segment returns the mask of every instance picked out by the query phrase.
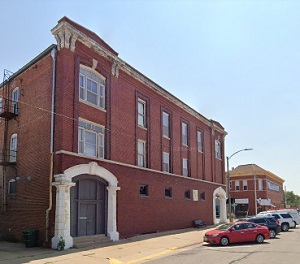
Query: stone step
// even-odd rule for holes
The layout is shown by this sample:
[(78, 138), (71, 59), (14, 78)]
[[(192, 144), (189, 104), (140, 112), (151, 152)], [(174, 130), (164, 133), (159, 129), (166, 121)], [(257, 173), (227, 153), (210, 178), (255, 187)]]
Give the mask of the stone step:
[(96, 235), (94, 236), (87, 236), (73, 237), (73, 247), (76, 248), (83, 248), (87, 247), (92, 248), (103, 247), (108, 246), (113, 244), (113, 241), (104, 235)]

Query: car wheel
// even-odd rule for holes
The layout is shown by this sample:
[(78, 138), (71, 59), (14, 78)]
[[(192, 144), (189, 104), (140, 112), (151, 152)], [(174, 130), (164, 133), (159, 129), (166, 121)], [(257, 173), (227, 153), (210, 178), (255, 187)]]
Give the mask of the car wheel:
[(261, 242), (262, 244), (264, 240), (264, 236), (260, 234), (258, 234), (256, 238), (256, 242), (260, 244)]
[(269, 229), (270, 234), (270, 238), (275, 238), (276, 236), (276, 232), (275, 231), (271, 229), (270, 231)]
[(283, 232), (287, 232), (289, 229), (289, 225), (287, 223), (283, 223), (285, 224), (282, 224), (281, 228)]
[(226, 237), (222, 237), (220, 241), (220, 244), (223, 246), (227, 246), (229, 243), (229, 239)]

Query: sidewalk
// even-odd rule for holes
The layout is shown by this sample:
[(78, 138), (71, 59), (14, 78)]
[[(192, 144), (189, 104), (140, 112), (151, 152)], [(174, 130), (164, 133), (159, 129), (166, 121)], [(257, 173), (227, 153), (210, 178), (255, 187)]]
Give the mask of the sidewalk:
[(137, 236), (128, 239), (124, 239), (116, 242), (111, 246), (95, 248), (71, 249), (62, 251), (58, 251), (50, 249), (40, 248), (26, 248), (24, 244), (18, 243), (11, 243), (0, 241), (0, 263), (18, 264), (22, 263), (45, 264), (55, 263), (72, 264), (93, 263), (102, 264), (132, 264), (143, 263), (149, 260), (164, 256), (182, 250), (191, 246), (201, 245), (203, 241), (203, 234), (209, 229), (214, 228), (214, 225), (206, 228), (195, 229), (191, 228), (166, 232)]

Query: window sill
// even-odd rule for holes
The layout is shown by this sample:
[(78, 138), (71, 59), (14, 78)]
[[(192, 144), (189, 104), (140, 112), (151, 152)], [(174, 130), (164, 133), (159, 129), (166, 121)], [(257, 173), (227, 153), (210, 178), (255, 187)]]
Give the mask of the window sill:
[(94, 105), (94, 104), (88, 102), (81, 99), (78, 101), (84, 104), (92, 107), (106, 113), (106, 109), (102, 107)]
[(140, 128), (146, 130), (148, 130), (147, 127), (140, 125), (137, 126)]

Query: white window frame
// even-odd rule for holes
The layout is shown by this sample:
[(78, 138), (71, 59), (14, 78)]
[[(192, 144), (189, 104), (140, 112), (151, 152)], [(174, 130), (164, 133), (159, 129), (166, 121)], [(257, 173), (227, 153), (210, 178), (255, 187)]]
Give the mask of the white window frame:
[(203, 152), (203, 135), (202, 131), (198, 130), (197, 131), (197, 144), (198, 152)]
[(10, 156), (9, 161), (12, 162), (16, 162), (17, 158), (17, 134), (13, 134), (12, 136), (11, 134), (10, 143)]
[[(97, 72), (89, 68), (82, 65), (80, 65), (79, 84), (79, 100), (100, 109), (105, 109), (105, 85), (106, 81), (105, 77), (100, 74)], [(96, 84), (96, 91), (92, 91), (88, 89), (87, 84), (88, 79), (89, 80)], [(96, 97), (96, 104), (88, 100), (88, 93), (94, 94)], [(84, 72), (88, 72), (90, 76), (86, 76), (88, 75)]]
[(138, 125), (144, 128), (146, 128), (146, 101), (142, 100), (143, 99), (138, 99), (137, 107), (138, 117)]
[(221, 144), (219, 140), (215, 140), (215, 157), (220, 160), (221, 160)]
[(247, 180), (243, 180), (243, 191), (247, 191), (248, 189), (248, 187)]
[(258, 190), (263, 190), (263, 179), (258, 179)]
[[(85, 120), (80, 119), (78, 125), (78, 153), (81, 154), (88, 156), (101, 158), (105, 159), (105, 127)], [(95, 142), (94, 147), (95, 155), (92, 155), (87, 152), (87, 145), (90, 144), (86, 142), (87, 133), (94, 134), (95, 134)]]
[(182, 139), (182, 145), (187, 146), (188, 146), (188, 124), (184, 122), (183, 121), (181, 125)]
[(17, 114), (18, 114), (18, 110), (19, 94), (19, 89), (17, 86), (12, 92), (11, 106), (12, 112), (12, 113)]
[(137, 161), (139, 167), (146, 167), (146, 141), (140, 140), (138, 140), (137, 149), (137, 154), (138, 152), (137, 159), (138, 163)]
[(170, 157), (168, 152), (163, 152), (163, 163), (162, 170), (165, 172), (170, 172)]
[(236, 180), (235, 183), (235, 191), (240, 191), (240, 184), (239, 180)]
[(185, 176), (189, 176), (188, 169), (188, 159), (184, 158), (182, 160), (182, 175)]
[(168, 140), (170, 137), (170, 132), (169, 127), (170, 127), (169, 123), (170, 124), (169, 120), (170, 116), (168, 113), (164, 112), (162, 114), (162, 123), (163, 137), (167, 138)]

